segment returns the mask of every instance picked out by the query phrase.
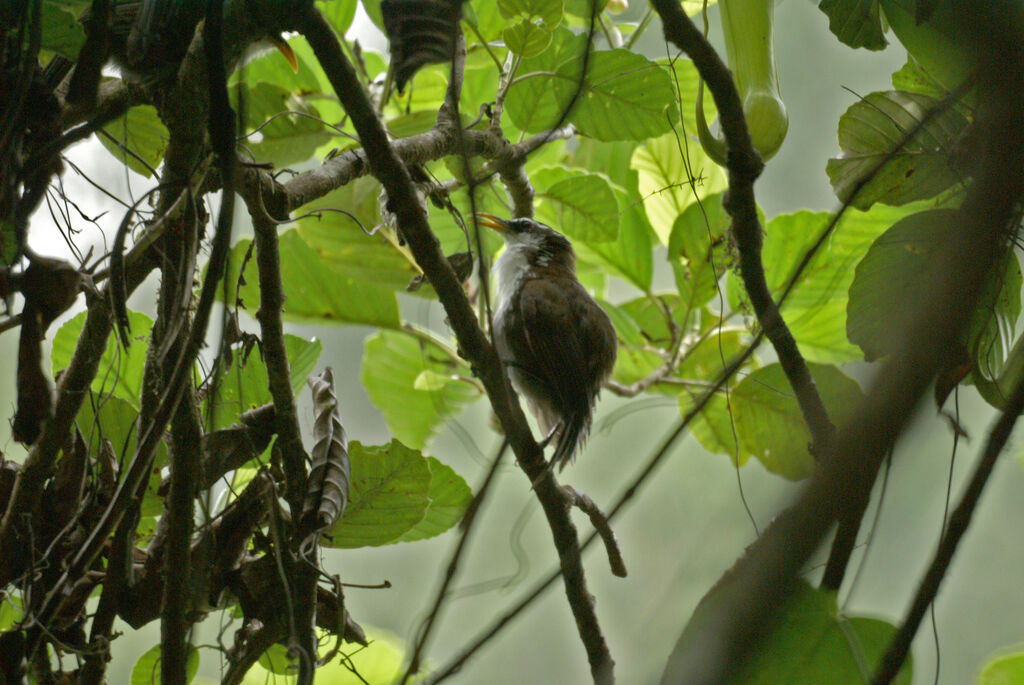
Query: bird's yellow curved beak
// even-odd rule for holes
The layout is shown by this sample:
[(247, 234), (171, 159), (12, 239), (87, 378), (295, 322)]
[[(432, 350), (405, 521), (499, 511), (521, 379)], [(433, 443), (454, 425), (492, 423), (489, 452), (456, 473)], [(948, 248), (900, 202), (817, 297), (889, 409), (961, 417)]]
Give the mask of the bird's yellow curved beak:
[(508, 226), (507, 222), (493, 215), (485, 213), (475, 213), (474, 216), (479, 224), (492, 229), (501, 233), (508, 232)]

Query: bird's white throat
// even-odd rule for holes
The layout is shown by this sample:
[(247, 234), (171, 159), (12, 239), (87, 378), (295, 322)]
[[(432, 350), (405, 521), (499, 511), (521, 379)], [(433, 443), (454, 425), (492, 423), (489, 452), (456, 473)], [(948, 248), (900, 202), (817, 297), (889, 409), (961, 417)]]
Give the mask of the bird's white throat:
[(496, 300), (499, 309), (517, 289), (528, 268), (538, 260), (530, 257), (540, 249), (541, 237), (527, 234), (521, 234), (507, 241), (505, 249), (494, 264), (493, 271), (496, 277), (497, 287), (497, 295)]

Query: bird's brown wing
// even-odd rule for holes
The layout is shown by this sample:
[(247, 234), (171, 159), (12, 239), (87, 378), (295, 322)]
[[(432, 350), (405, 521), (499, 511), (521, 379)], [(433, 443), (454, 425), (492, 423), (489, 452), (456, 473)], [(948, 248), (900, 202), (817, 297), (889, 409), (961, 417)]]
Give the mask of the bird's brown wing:
[(570, 458), (578, 442), (589, 426), (593, 394), (586, 377), (586, 341), (580, 338), (586, 330), (576, 318), (578, 312), (571, 302), (580, 297), (589, 297), (576, 280), (564, 278), (526, 280), (519, 294), (518, 302), (524, 334), (518, 349), (512, 350), (521, 373), (530, 377), (545, 387), (553, 405), (563, 422), (561, 435), (553, 460), (562, 464)]

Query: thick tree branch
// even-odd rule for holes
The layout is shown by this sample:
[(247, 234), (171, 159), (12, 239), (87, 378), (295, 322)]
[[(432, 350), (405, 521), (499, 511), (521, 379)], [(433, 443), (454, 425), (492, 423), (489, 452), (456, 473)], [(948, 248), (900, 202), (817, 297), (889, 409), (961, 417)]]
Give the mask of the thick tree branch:
[(739, 96), (728, 69), (706, 39), (683, 12), (679, 3), (671, 0), (652, 0), (652, 4), (661, 17), (666, 38), (688, 54), (714, 97), (727, 147), (727, 165), (729, 188), (723, 205), (732, 218), (732, 231), (740, 256), (740, 272), (759, 323), (776, 351), (780, 364), (789, 380), (812, 438), (812, 448), (819, 452), (825, 448), (834, 430), (805, 362), (768, 289), (761, 259), (762, 236), (752, 185), (764, 166), (751, 142)]
[(544, 509), (560, 556), (567, 595), (586, 649), (595, 682), (612, 682), (613, 662), (595, 615), (593, 600), (587, 591), (575, 528), (570, 519), (567, 503), (530, 430), (518, 402), (510, 390), (504, 371), (495, 351), (477, 324), (475, 316), (454, 273), (442, 254), (419, 205), (407, 169), (389, 143), (382, 125), (360, 86), (355, 73), (329, 26), (313, 6), (308, 6), (300, 17), (298, 29), (308, 40), (360, 135), (372, 172), (384, 185), (397, 216), (399, 226), (420, 266), (438, 294), (463, 352), (483, 384), (520, 465), (527, 474)]
[(679, 639), (662, 682), (720, 683), (740, 664), (790, 592), (801, 567), (836, 520), (840, 520), (851, 503), (865, 496), (872, 486), (880, 464), (937, 371), (950, 362), (957, 342), (968, 322), (991, 271), (1005, 253), (1010, 228), (1024, 190), (1024, 69), (1018, 52), (1006, 47), (1016, 44), (1019, 26), (1008, 26), (974, 15), (961, 23), (972, 28), (994, 62), (981, 80), (979, 120), (983, 133), (977, 150), (980, 168), (959, 211), (955, 231), (925, 276), (934, 295), (929, 307), (909, 322), (905, 332), (894, 331), (903, 349), (880, 370), (864, 402), (848, 425), (836, 437), (831, 450), (796, 503), (779, 516), (697, 609), (687, 633), (696, 639)]

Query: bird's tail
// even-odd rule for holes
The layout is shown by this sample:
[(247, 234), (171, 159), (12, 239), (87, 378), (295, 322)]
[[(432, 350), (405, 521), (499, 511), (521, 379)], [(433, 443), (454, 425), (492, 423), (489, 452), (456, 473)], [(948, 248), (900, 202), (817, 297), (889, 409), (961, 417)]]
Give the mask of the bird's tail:
[(557, 445), (551, 459), (552, 466), (556, 466), (561, 470), (574, 459), (577, 449), (585, 440), (589, 429), (590, 419), (589, 412), (575, 412), (565, 416), (557, 437)]

